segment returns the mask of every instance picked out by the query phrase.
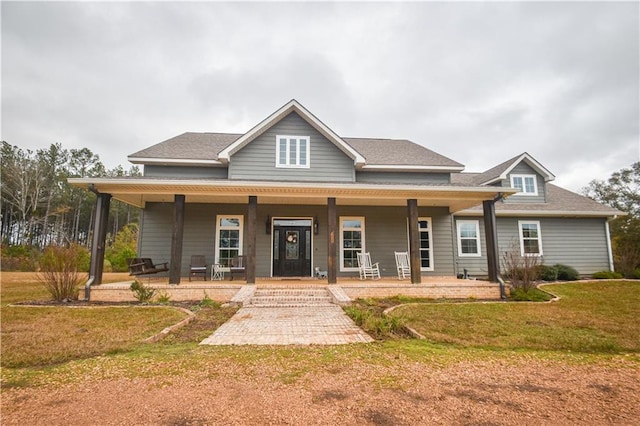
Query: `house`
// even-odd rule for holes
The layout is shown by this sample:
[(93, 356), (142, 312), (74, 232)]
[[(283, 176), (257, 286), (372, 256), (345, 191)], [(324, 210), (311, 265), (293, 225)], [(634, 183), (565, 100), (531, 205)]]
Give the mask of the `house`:
[(523, 255), (540, 256), (546, 264), (563, 263), (574, 267), (583, 275), (613, 268), (607, 222), (621, 212), (551, 184), (555, 176), (526, 152), (482, 173), (466, 173), (462, 164), (407, 140), (341, 137), (297, 101), (291, 100), (244, 134), (210, 133), (185, 133), (129, 155), (129, 162), (144, 165), (144, 177), (69, 179), (73, 185), (89, 188), (98, 194), (91, 271), (92, 284), (100, 284), (109, 200), (114, 198), (142, 209), (138, 255), (169, 262), (169, 283), (180, 283), (180, 276), (188, 276), (190, 255), (205, 254), (208, 264), (228, 265), (233, 256), (246, 256), (246, 282), (255, 283), (256, 277), (312, 277), (316, 266), (327, 271), (329, 284), (340, 278), (357, 276), (357, 252), (370, 252), (375, 262), (380, 262), (382, 275), (396, 275), (394, 251), (410, 251), (411, 283), (420, 283), (423, 276), (455, 276), (465, 269), (472, 275), (497, 280), (501, 253), (515, 243)]

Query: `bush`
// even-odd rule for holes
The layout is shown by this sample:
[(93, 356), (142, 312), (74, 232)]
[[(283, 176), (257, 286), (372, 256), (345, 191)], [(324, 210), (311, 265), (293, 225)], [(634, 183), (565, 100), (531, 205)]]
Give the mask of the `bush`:
[(521, 256), (519, 245), (516, 241), (512, 241), (509, 249), (502, 254), (502, 263), (505, 276), (509, 279), (512, 288), (522, 289), (525, 293), (535, 286), (535, 282), (538, 278), (538, 272), (540, 257), (528, 255)]
[(604, 270), (606, 271), (599, 271), (593, 274), (592, 277), (594, 279), (620, 279), (623, 277), (620, 273), (612, 271)]
[(128, 271), (128, 266), (127, 259), (136, 257), (136, 251), (138, 235), (138, 227), (136, 223), (125, 225), (116, 235), (113, 245), (106, 251), (105, 256), (111, 263), (114, 272), (124, 272)]
[(155, 294), (156, 290), (152, 288), (146, 286), (136, 279), (130, 286), (130, 290), (134, 293), (134, 297), (141, 303), (149, 303)]
[(73, 244), (67, 247), (55, 246), (50, 246), (46, 248), (40, 260), (40, 271), (37, 276), (45, 288), (55, 301), (76, 300), (78, 295), (78, 287), (85, 276), (79, 272), (79, 262), (82, 258), (83, 248), (75, 244)]
[(557, 279), (561, 281), (574, 281), (580, 278), (578, 271), (574, 268), (569, 266), (560, 264), (557, 264), (553, 266), (557, 271)]
[(552, 281), (556, 281), (558, 278), (558, 270), (554, 266), (540, 265), (537, 268), (538, 276), (540, 280), (549, 282)]
[(631, 278), (636, 279), (640, 279), (640, 268), (636, 268), (633, 273)]
[(38, 248), (34, 246), (22, 245), (8, 245), (3, 243), (1, 249), (2, 271), (13, 271), (32, 272), (37, 270), (38, 260), (41, 254)]

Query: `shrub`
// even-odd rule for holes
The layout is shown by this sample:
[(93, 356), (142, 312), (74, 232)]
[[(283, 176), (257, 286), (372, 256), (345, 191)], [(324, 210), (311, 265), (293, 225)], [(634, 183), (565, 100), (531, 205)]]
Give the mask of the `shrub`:
[(538, 278), (538, 272), (540, 257), (536, 256), (521, 256), (520, 251), (519, 244), (513, 240), (508, 250), (503, 253), (502, 258), (502, 263), (505, 275), (510, 281), (513, 288), (522, 289), (525, 293), (534, 287), (535, 282)]
[(578, 280), (580, 277), (578, 272), (575, 268), (565, 265), (557, 264), (553, 266), (557, 271), (557, 279), (563, 281), (571, 281)]
[(133, 223), (125, 226), (116, 234), (113, 245), (107, 249), (105, 256), (111, 263), (114, 272), (124, 272), (128, 270), (128, 266), (127, 259), (136, 257), (136, 251), (138, 235), (138, 228), (137, 224)]
[(161, 304), (162, 305), (168, 305), (170, 301), (171, 297), (168, 293), (164, 292), (162, 293), (160, 293), (157, 298), (157, 303)]
[(46, 248), (40, 260), (40, 270), (38, 277), (42, 284), (55, 301), (73, 300), (77, 299), (78, 293), (78, 287), (85, 276), (79, 272), (79, 260), (82, 256), (83, 248), (75, 244), (73, 244), (67, 247), (57, 246), (50, 246)]
[(4, 271), (16, 271), (29, 272), (37, 270), (38, 260), (41, 254), (40, 250), (37, 247), (25, 245), (8, 245), (3, 242), (1, 251), (2, 269)]
[(640, 279), (640, 268), (636, 268), (633, 273), (631, 278), (636, 279)]
[(134, 293), (134, 297), (141, 303), (147, 303), (151, 301), (156, 292), (156, 290), (152, 288), (146, 286), (136, 279), (130, 286), (130, 290)]
[(545, 281), (556, 281), (558, 278), (558, 270), (554, 266), (542, 265), (537, 266), (537, 271), (539, 279)]
[(623, 277), (622, 274), (612, 271), (606, 270), (604, 271), (599, 271), (593, 274), (592, 277), (594, 279), (620, 279)]

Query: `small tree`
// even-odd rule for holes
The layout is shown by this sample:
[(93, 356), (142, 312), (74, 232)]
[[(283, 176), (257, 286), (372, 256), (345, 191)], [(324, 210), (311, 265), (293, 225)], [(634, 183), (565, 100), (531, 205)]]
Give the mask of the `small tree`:
[(538, 278), (540, 260), (540, 256), (528, 255), (521, 255), (519, 246), (516, 241), (512, 241), (508, 250), (503, 253), (502, 260), (502, 266), (506, 276), (510, 279), (512, 287), (527, 292), (534, 287), (535, 282)]
[(130, 286), (130, 290), (133, 292), (134, 296), (139, 302), (144, 304), (149, 303), (155, 294), (156, 290), (150, 287), (145, 286), (144, 284), (137, 280), (135, 280)]
[(58, 246), (50, 246), (46, 248), (40, 260), (40, 271), (38, 274), (38, 278), (42, 284), (55, 301), (76, 300), (78, 295), (78, 288), (80, 284), (86, 276), (84, 273), (79, 272), (79, 261), (83, 256), (84, 249), (76, 244), (72, 244), (66, 247)]

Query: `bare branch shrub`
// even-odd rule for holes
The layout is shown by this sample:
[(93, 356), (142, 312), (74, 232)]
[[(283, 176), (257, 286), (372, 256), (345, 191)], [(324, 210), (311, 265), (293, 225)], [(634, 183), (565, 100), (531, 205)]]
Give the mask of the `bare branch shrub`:
[(513, 288), (527, 292), (535, 286), (535, 281), (538, 279), (539, 267), (541, 260), (540, 256), (528, 255), (522, 256), (518, 242), (514, 240), (511, 243), (508, 250), (502, 253), (502, 266), (506, 276), (510, 281)]
[(37, 275), (39, 280), (55, 301), (74, 300), (78, 298), (78, 288), (80, 284), (87, 275), (78, 271), (79, 260), (82, 256), (83, 248), (76, 244), (65, 247), (61, 246), (50, 246), (45, 249), (40, 261), (40, 270)]

